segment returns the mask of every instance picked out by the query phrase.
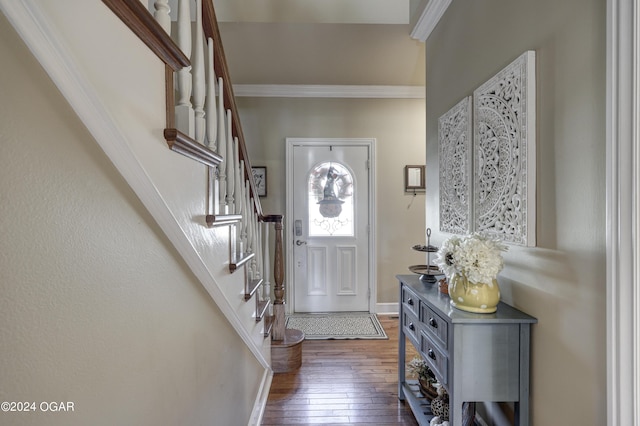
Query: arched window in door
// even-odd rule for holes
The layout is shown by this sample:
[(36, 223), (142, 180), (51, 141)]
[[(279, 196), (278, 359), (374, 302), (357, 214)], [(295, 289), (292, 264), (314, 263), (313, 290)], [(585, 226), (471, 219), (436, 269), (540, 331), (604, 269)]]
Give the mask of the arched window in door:
[(353, 193), (354, 189), (352, 173), (342, 164), (335, 162), (324, 162), (312, 168), (308, 177), (308, 198), (309, 236), (319, 237), (324, 236), (354, 236), (354, 216)]

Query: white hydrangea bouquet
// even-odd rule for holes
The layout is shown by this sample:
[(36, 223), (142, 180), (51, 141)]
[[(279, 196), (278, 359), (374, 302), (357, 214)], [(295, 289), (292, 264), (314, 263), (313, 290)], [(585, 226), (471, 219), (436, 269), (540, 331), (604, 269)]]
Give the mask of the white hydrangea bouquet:
[(483, 234), (475, 233), (464, 237), (454, 236), (445, 241), (438, 253), (435, 263), (444, 273), (449, 281), (449, 297), (451, 297), (451, 305), (464, 311), (479, 313), (492, 313), (496, 311), (500, 300), (500, 290), (496, 278), (504, 266), (502, 252), (508, 250), (506, 246), (496, 239)]
[(491, 283), (503, 268), (504, 264), (502, 253), (508, 249), (503, 243), (496, 239), (480, 233), (474, 233), (466, 236), (453, 236), (444, 242), (438, 252), (434, 262), (439, 267), (449, 280), (456, 274), (463, 274), (470, 282), (479, 283)]
[(451, 305), (462, 310), (475, 313), (492, 313), (496, 311), (500, 298), (500, 293), (498, 283), (496, 279), (504, 264), (502, 253), (508, 248), (498, 240), (483, 234), (475, 233), (464, 237), (454, 236), (445, 241), (441, 248), (439, 249), (435, 263), (444, 273), (449, 281), (448, 293), (451, 299)]

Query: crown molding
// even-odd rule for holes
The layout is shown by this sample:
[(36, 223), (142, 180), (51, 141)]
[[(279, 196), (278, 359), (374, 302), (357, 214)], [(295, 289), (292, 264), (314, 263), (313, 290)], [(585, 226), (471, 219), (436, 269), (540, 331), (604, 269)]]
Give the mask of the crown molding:
[(393, 86), (371, 85), (268, 85), (234, 84), (233, 89), (236, 97), (275, 97), (316, 98), (385, 98), (408, 99), (421, 99), (425, 97), (425, 86)]
[(425, 42), (453, 0), (422, 0), (415, 13), (411, 18), (411, 27), (412, 29), (410, 33), (411, 38)]

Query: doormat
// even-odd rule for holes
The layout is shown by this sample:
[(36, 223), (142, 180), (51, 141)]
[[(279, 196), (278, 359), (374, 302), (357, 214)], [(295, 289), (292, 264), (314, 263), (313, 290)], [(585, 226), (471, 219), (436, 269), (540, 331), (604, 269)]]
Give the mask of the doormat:
[(305, 334), (305, 340), (340, 339), (388, 339), (388, 338), (376, 315), (367, 313), (347, 313), (341, 312), (339, 313), (301, 314), (294, 314), (287, 317), (286, 324), (286, 328), (302, 330)]

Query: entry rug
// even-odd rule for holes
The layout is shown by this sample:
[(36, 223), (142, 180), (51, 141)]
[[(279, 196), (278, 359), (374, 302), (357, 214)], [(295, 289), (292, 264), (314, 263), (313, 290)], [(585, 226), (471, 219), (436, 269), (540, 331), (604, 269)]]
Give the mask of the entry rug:
[(286, 324), (286, 328), (302, 330), (305, 334), (305, 339), (309, 340), (336, 339), (389, 339), (375, 314), (363, 313), (347, 313), (341, 312), (339, 313), (305, 314), (294, 314), (287, 317)]

